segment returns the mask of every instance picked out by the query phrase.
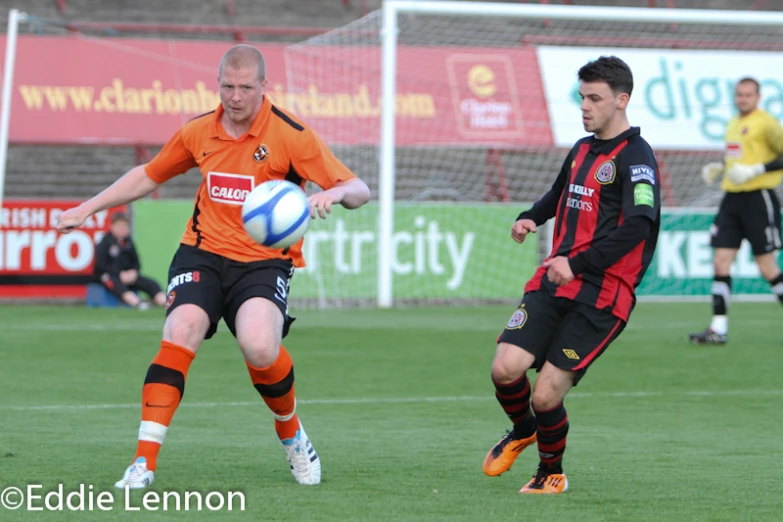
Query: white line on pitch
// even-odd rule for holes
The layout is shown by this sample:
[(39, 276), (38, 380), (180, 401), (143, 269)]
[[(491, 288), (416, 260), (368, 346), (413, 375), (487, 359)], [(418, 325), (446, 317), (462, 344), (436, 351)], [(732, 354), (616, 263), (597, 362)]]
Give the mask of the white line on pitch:
[[(783, 395), (783, 389), (773, 390), (749, 390), (740, 390), (693, 391), (675, 392), (643, 391), (635, 392), (574, 392), (568, 395), (568, 399), (597, 397), (618, 398), (675, 397), (714, 397), (737, 396), (772, 396)], [(485, 396), (457, 396), (435, 397), (387, 398), (341, 399), (307, 399), (297, 400), (298, 404), (307, 405), (340, 405), (373, 404), (424, 403), (495, 401), (494, 395), (489, 394)], [(19, 411), (63, 411), (141, 408), (138, 402), (125, 404), (98, 404), (64, 405), (20, 406), (2, 406), (0, 409)], [(226, 402), (182, 403), (180, 407), (199, 408), (222, 407), (244, 407), (261, 406), (263, 401)]]

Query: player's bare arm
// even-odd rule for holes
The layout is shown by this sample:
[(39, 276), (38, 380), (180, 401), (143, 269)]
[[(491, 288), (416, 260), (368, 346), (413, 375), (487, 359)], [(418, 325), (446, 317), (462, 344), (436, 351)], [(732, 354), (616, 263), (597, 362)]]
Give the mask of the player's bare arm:
[(74, 208), (67, 210), (60, 214), (57, 226), (58, 230), (63, 233), (68, 233), (78, 227), (90, 216), (103, 210), (127, 204), (148, 195), (160, 186), (147, 175), (142, 164), (133, 168), (102, 192)]
[(521, 219), (516, 221), (512, 227), (511, 234), (512, 239), (518, 243), (523, 243), (528, 233), (536, 233), (537, 229), (536, 225), (534, 221), (530, 219)]
[(366, 184), (357, 177), (348, 181), (339, 182), (333, 188), (311, 195), (308, 199), (311, 209), (311, 218), (315, 219), (317, 213), (322, 219), (326, 219), (326, 214), (331, 213), (331, 206), (338, 203), (347, 209), (356, 209), (362, 206), (368, 202), (370, 198), (370, 191)]

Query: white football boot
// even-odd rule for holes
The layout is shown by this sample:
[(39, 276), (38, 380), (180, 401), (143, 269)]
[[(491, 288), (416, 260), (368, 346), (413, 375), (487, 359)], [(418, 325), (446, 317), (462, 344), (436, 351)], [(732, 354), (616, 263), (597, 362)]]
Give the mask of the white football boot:
[(147, 469), (146, 459), (143, 457), (138, 457), (135, 462), (128, 467), (123, 476), (122, 479), (115, 483), (116, 488), (124, 489), (127, 485), (131, 489), (141, 489), (151, 485), (154, 479), (154, 471)]
[(282, 444), (287, 456), (291, 471), (297, 483), (305, 485), (316, 485), (320, 483), (321, 479), (321, 464), (319, 456), (317, 454), (300, 421), (298, 430), (295, 437), (289, 439), (281, 440)]

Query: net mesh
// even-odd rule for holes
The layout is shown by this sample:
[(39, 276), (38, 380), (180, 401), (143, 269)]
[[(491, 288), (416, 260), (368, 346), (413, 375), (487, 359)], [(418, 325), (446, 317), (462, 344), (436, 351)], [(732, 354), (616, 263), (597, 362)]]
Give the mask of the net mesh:
[[(617, 54), (632, 66), (636, 81), (629, 118), (653, 144), (663, 176), (664, 205), (679, 212), (677, 216), (698, 215), (698, 223), (681, 218), (676, 232), (664, 232), (661, 245), (670, 242), (677, 251), (659, 257), (651, 271), (658, 276), (639, 289), (643, 295), (705, 295), (711, 275), (707, 218), (698, 209), (715, 207), (723, 195), (718, 185), (704, 186), (698, 172), (703, 164), (721, 159), (724, 123), (733, 115), (733, 84), (740, 76), (755, 76), (762, 82), (762, 108), (783, 117), (783, 87), (773, 72), (783, 66), (776, 28), (744, 25), (741, 19), (731, 26), (533, 20), (495, 16), (400, 15), (396, 109), (394, 234), (392, 263), (395, 301), (400, 304), (513, 302), (548, 248), (547, 229), (521, 247), (508, 239), (510, 225), (521, 210), (548, 190), (571, 143), (583, 135), (575, 96), (576, 69), (588, 60), (604, 54)], [(155, 99), (172, 89), (179, 92), (179, 107), (172, 98), (159, 105), (168, 116), (165, 136), (201, 111), (184, 110), (192, 91), (203, 82), (207, 105), (217, 105), (217, 90), (214, 82), (217, 61), (229, 44), (203, 42), (204, 52), (187, 54), (186, 44), (172, 39), (142, 42), (105, 36), (75, 37), (61, 25), (35, 20), (20, 30), (6, 198), (74, 197), (83, 200), (102, 189), (135, 164), (149, 160), (163, 140), (140, 140), (137, 144), (83, 133), (82, 119), (90, 119), (97, 130), (121, 120), (147, 125), (150, 136), (163, 128)], [(381, 17), (377, 11), (351, 24), (288, 47), (269, 63), (268, 95), (277, 104), (304, 118), (324, 139), (339, 158), (371, 186), (373, 201), (358, 212), (336, 208), (328, 220), (314, 222), (305, 242), (306, 268), (296, 275), (292, 284), (291, 302), (296, 306), (374, 305), (378, 286), (378, 204), (381, 96)], [(160, 247), (147, 242), (144, 258), (164, 281), (173, 246), (192, 210), (192, 198), (202, 177), (195, 170), (166, 183), (157, 196), (182, 200), (165, 229), (170, 238), (160, 240)], [(41, 62), (61, 38), (77, 39), (89, 46), (92, 68), (100, 72), (81, 79), (74, 71), (46, 70), (30, 65)], [(151, 92), (151, 107), (129, 119), (127, 110), (94, 114), (103, 89), (115, 89), (113, 78), (121, 78), (124, 94)], [(53, 128), (62, 129), (60, 142), (18, 139), (28, 122), (48, 118)], [(757, 279), (756, 271), (746, 247), (741, 253), (737, 276)], [(149, 221), (137, 223), (136, 235), (164, 237), (161, 223)], [(763, 281), (744, 287), (751, 293), (766, 291)], [(78, 56), (71, 56), (70, 69), (77, 70)]]
[[(632, 125), (638, 125), (655, 150), (661, 171), (663, 204), (685, 215), (716, 207), (723, 195), (718, 184), (706, 187), (699, 174), (703, 164), (722, 159), (724, 125), (734, 114), (733, 85), (741, 76), (755, 76), (762, 84), (762, 107), (780, 119), (783, 114), (782, 85), (771, 71), (771, 59), (777, 64), (781, 47), (776, 27), (750, 26), (738, 19), (734, 25), (568, 21), (485, 16), (455, 16), (400, 13), (396, 78), (395, 229), (402, 234), (415, 231), (409, 222), (411, 209), (428, 220), (433, 202), (440, 202), (439, 229), (447, 228), (459, 238), (472, 233), (474, 239), (458, 289), (449, 288), (435, 278), (425, 261), (416, 279), (395, 268), (394, 295), (400, 298), (414, 297), (429, 301), (489, 298), (489, 294), (512, 300), (534, 268), (536, 259), (512, 247), (506, 251), (508, 229), (519, 209), (541, 196), (549, 188), (572, 142), (582, 137), (576, 75), (579, 66), (604, 54), (616, 54), (628, 62), (636, 76), (629, 116)], [(338, 144), (338, 155), (377, 191), (378, 179), (381, 12), (376, 12), (354, 23), (287, 48), (289, 107), (308, 117), (328, 142)], [(704, 295), (709, 281), (708, 233), (704, 229), (694, 241), (674, 245), (680, 258), (674, 265), (657, 269), (670, 277), (657, 279), (640, 289), (641, 295)], [(353, 109), (326, 115), (317, 105), (336, 93), (353, 94)], [(395, 244), (395, 256), (427, 256), (429, 244), (423, 240), (425, 253), (407, 248), (407, 236)], [(356, 105), (358, 94), (366, 93), (370, 112), (362, 113)], [(544, 237), (538, 242), (538, 260), (549, 248)], [(699, 260), (688, 259), (688, 249), (701, 252)], [(483, 208), (487, 213), (480, 220), (473, 209)], [(447, 247), (443, 241), (439, 246), (445, 258)], [(745, 244), (740, 256), (750, 257)], [(314, 85), (323, 98), (313, 97)], [(510, 275), (512, 265), (520, 268)]]

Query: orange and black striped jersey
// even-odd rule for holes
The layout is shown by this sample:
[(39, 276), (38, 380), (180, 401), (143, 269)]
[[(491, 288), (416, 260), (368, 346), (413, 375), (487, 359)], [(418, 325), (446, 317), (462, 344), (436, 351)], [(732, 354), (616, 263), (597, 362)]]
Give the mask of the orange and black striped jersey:
[(246, 233), (242, 224), (241, 210), (245, 197), (253, 188), (266, 181), (276, 179), (286, 179), (303, 187), (309, 181), (326, 190), (340, 182), (352, 180), (356, 176), (333, 154), (317, 134), (298, 118), (274, 105), (265, 97), (262, 106), (249, 131), (238, 139), (229, 136), (220, 123), (223, 107), (193, 119), (176, 132), (164, 147), (145, 167), (146, 174), (155, 182), (162, 183), (195, 167), (199, 168), (203, 178), (195, 200), (194, 211), (186, 226), (181, 242), (236, 261), (247, 262), (273, 258), (289, 258), (297, 268), (306, 265), (302, 256), (302, 239), (286, 251), (262, 246), (253, 241)]

